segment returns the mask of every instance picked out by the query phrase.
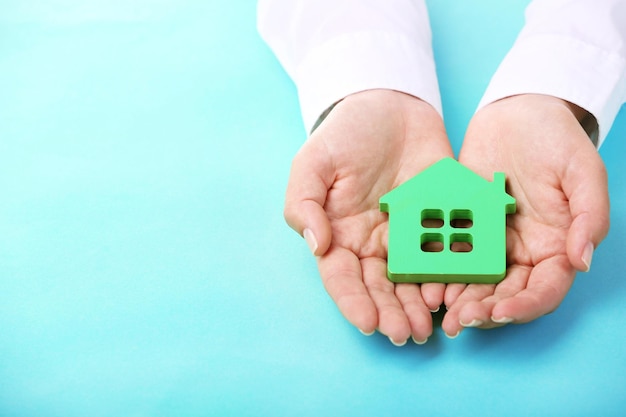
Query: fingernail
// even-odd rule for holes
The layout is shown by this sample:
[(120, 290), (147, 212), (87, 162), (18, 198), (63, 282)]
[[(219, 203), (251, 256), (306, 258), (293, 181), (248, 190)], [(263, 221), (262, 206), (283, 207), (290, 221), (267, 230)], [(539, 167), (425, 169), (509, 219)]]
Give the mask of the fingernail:
[(310, 229), (306, 228), (303, 232), (303, 236), (312, 253), (315, 254), (316, 251), (318, 247), (317, 239), (313, 233)]
[(481, 326), (484, 322), (482, 320), (474, 319), (469, 323), (465, 323), (461, 321), (460, 320), (460, 324), (464, 327), (477, 327)]
[(594, 247), (593, 243), (589, 242), (585, 247), (583, 251), (582, 258), (582, 262), (585, 264), (586, 268), (585, 272), (587, 272), (590, 270), (592, 258), (593, 257)]
[(414, 343), (418, 345), (422, 345), (426, 343), (428, 340), (428, 338), (426, 338), (423, 340), (422, 341), (416, 340), (414, 336), (412, 336), (412, 339)]
[(361, 329), (357, 329), (365, 336), (372, 336), (375, 332), (375, 330), (370, 332), (365, 332), (365, 331)]
[(515, 320), (512, 318), (504, 316), (506, 317), (497, 318), (493, 317), (492, 316), (491, 320), (496, 323), (502, 324), (506, 324), (511, 323)]
[(399, 342), (394, 341), (390, 336), (389, 339), (394, 346), (401, 347), (405, 345), (407, 341), (408, 340), (406, 340)]
[(437, 313), (440, 309), (440, 307), (435, 308), (437, 309), (430, 309), (430, 312), (433, 313)]
[(446, 337), (450, 339), (454, 339), (458, 337), (461, 331), (459, 330), (456, 334), (452, 335), (451, 335), (447, 333), (445, 333)]

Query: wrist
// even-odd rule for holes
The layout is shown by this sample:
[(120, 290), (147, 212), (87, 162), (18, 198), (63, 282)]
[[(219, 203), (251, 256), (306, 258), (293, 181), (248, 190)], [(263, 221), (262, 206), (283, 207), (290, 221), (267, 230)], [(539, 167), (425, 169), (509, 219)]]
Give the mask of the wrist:
[(361, 106), (368, 102), (370, 103), (374, 102), (389, 108), (394, 108), (397, 106), (405, 107), (406, 106), (418, 106), (421, 108), (431, 108), (436, 113), (435, 108), (428, 103), (418, 97), (400, 91), (388, 89), (371, 89), (357, 92), (349, 95), (331, 105), (319, 116), (310, 133), (315, 131), (338, 105), (345, 106)]
[(575, 104), (568, 101), (563, 100), (580, 124), (583, 129), (587, 134), (595, 147), (597, 147), (598, 143), (599, 135), (599, 126), (596, 118), (590, 112)]
[(521, 94), (503, 98), (493, 103), (503, 103), (512, 104), (516, 103), (520, 106), (538, 106), (545, 109), (555, 105), (565, 109), (576, 119), (586, 134), (590, 139), (595, 147), (597, 147), (599, 132), (597, 119), (587, 110), (571, 102), (554, 96), (538, 94)]

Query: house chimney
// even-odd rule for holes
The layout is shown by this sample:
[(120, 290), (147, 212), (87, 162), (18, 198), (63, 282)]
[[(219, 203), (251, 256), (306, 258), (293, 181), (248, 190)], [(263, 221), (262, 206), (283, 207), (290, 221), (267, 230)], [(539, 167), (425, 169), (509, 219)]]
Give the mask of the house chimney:
[(505, 183), (506, 177), (504, 173), (500, 172), (494, 172), (493, 182), (496, 188), (496, 189), (500, 190), (505, 191)]

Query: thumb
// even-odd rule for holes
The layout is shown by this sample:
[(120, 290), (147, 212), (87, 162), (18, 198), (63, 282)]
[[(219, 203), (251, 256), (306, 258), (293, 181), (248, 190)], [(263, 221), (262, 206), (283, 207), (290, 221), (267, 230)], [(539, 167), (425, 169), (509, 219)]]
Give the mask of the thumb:
[(330, 156), (325, 151), (323, 147), (317, 146), (314, 141), (309, 140), (301, 149), (293, 160), (285, 198), (284, 217), (289, 226), (304, 237), (312, 253), (316, 256), (321, 256), (328, 250), (331, 240), (331, 229), (329, 220), (324, 208), (328, 191), (334, 180), (334, 170)]
[(570, 211), (573, 219), (567, 237), (567, 253), (570, 263), (578, 270), (587, 272), (590, 268), (594, 250), (608, 233), (610, 221), (610, 207), (608, 191), (608, 183), (606, 170), (602, 161), (596, 150), (592, 149), (593, 154), (582, 152), (582, 158), (574, 159), (568, 168), (563, 185), (565, 193), (569, 200)]

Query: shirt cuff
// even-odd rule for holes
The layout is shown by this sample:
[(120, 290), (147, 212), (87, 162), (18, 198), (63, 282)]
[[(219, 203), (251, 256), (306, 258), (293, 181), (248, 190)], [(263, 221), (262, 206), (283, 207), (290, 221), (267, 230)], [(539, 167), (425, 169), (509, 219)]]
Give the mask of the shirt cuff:
[(479, 109), (492, 102), (509, 96), (528, 93), (551, 95), (571, 102), (590, 112), (597, 120), (599, 128), (599, 146), (607, 135), (626, 95), (626, 59), (618, 54), (608, 52), (593, 45), (566, 36), (548, 35), (536, 35), (518, 39), (495, 73), (477, 109)]
[(330, 40), (311, 51), (296, 70), (294, 76), (297, 86), (302, 115), (306, 129), (309, 133), (319, 116), (334, 103), (353, 93), (374, 89), (387, 89), (400, 91), (420, 98), (431, 105), (442, 115), (441, 101), (432, 51), (429, 44), (428, 49), (417, 47), (414, 42), (400, 34), (384, 32), (359, 32), (340, 36)]

